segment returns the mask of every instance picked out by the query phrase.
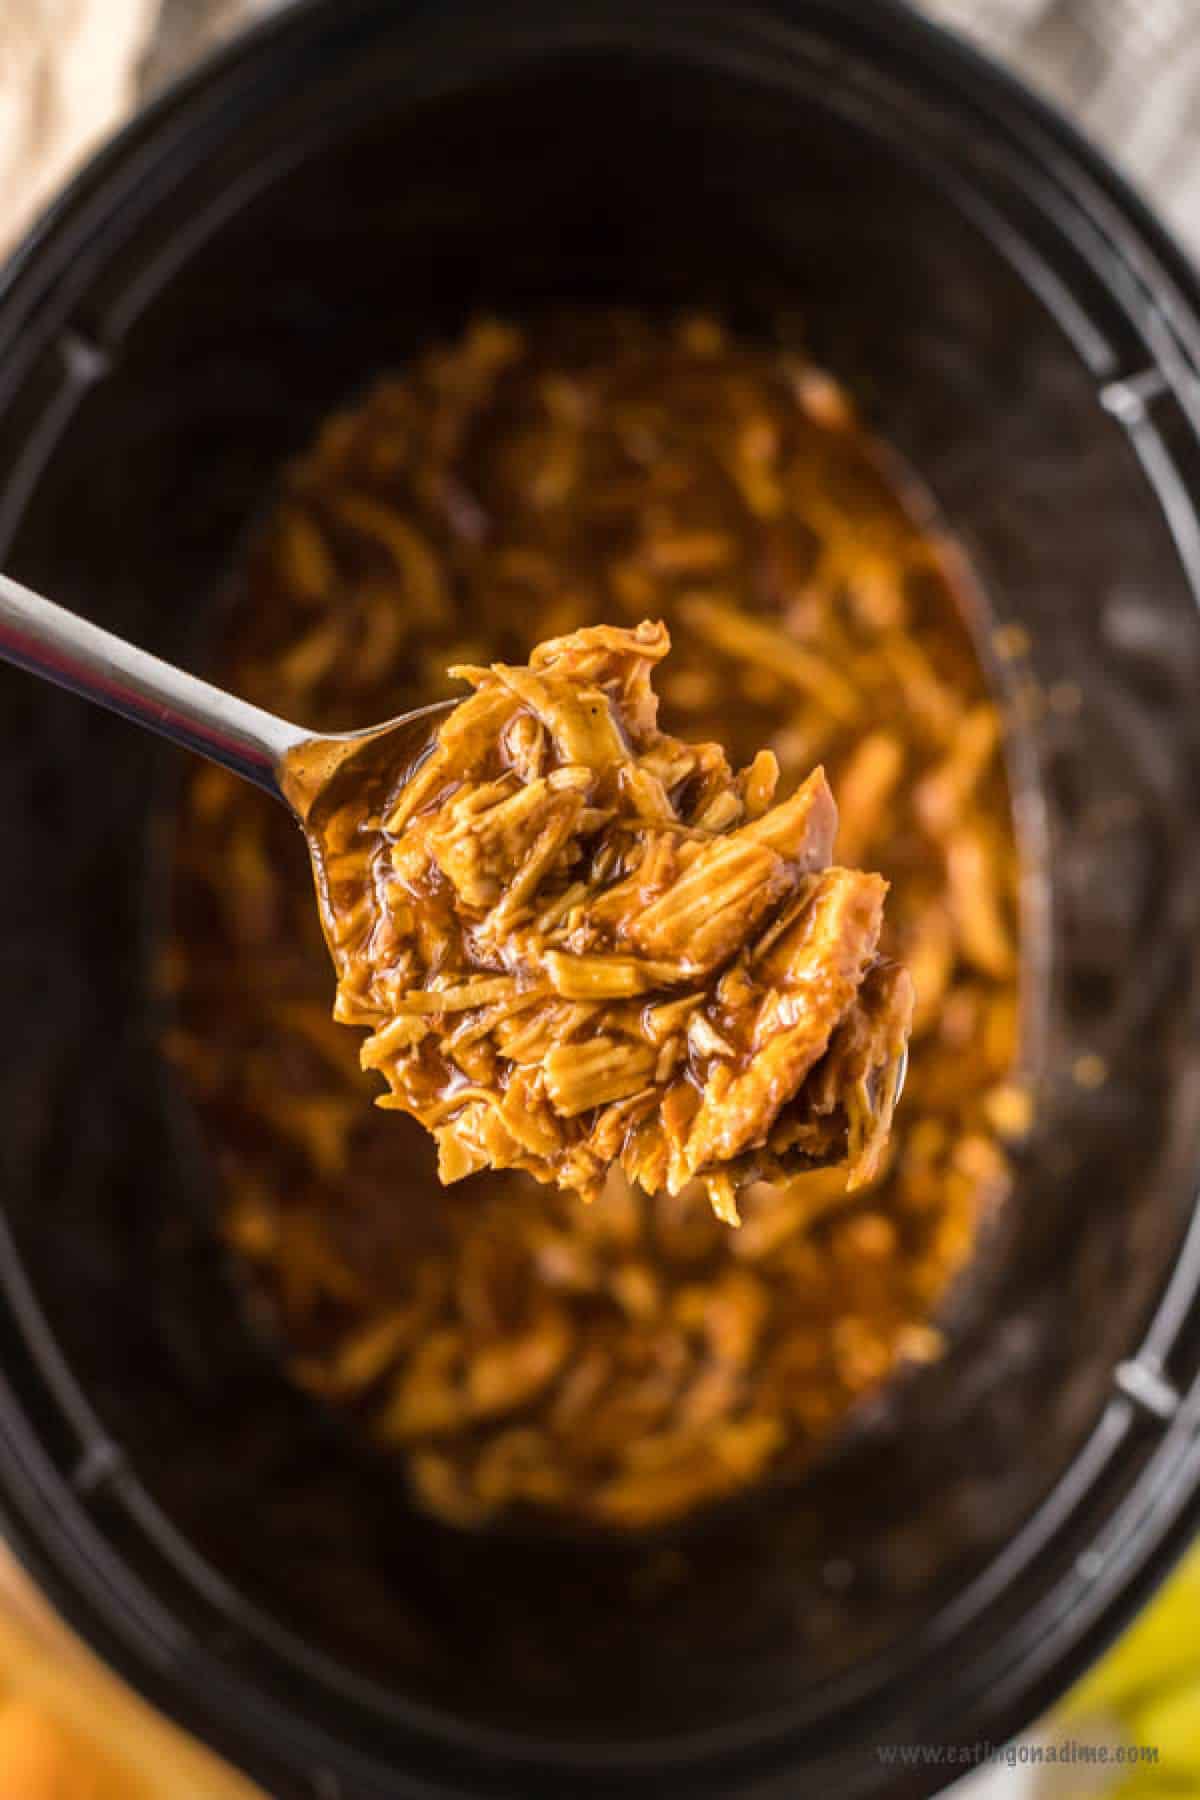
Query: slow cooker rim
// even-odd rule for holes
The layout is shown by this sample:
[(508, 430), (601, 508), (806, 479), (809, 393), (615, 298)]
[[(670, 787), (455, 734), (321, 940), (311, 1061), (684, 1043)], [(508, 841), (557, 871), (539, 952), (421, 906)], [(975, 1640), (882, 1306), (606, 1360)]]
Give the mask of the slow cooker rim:
[[(1065, 185), (1075, 186), (1082, 175), (1088, 191), (1114, 210), (1128, 256), (1140, 241), (1158, 266), (1152, 272), (1168, 279), (1165, 295), (1173, 302), (1165, 313), (1193, 379), (1200, 382), (1200, 270), (1130, 177), (1123, 174), (1091, 139), (1050, 101), (955, 30), (929, 19), (905, 0), (868, 0), (869, 17), (858, 0), (766, 0), (741, 14), (745, 21), (778, 29), (796, 25), (813, 6), (884, 31), (891, 39), (923, 42), (930, 56), (956, 60), (967, 82), (990, 89), (993, 99), (1020, 116), (1076, 166), (1057, 171)], [(19, 322), (18, 306), (28, 311), (45, 295), (47, 283), (37, 266), (54, 243), (144, 142), (160, 137), (162, 127), (174, 120), (182, 137), (190, 105), (210, 95), (236, 71), (246, 76), (256, 61), (272, 58), (279, 46), (294, 37), (298, 41), (336, 11), (330, 0), (288, 0), (203, 54), (194, 65), (137, 108), (129, 120), (95, 150), (44, 207), (0, 265), (0, 332)], [(1200, 434), (1200, 395), (1184, 393), (1189, 418)], [(704, 10), (728, 14), (718, 1)], [(357, 10), (369, 9), (370, 0), (357, 0)], [(1155, 304), (1162, 310), (1161, 290)]]

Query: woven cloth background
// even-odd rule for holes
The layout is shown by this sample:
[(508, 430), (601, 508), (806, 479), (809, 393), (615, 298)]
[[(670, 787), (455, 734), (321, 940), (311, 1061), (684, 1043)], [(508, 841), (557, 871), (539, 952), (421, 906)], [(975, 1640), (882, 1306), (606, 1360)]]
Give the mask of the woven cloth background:
[[(926, 11), (1009, 62), (1072, 115), (1155, 201), (1196, 256), (1200, 258), (1200, 0), (920, 0)], [(137, 100), (189, 65), (206, 48), (250, 18), (288, 0), (0, 0), (0, 251), (13, 239), (70, 171)]]
[(1012, 64), (1031, 84), (1056, 101), (1150, 195), (1195, 256), (1200, 258), (1200, 0), (924, 0), (924, 10)]

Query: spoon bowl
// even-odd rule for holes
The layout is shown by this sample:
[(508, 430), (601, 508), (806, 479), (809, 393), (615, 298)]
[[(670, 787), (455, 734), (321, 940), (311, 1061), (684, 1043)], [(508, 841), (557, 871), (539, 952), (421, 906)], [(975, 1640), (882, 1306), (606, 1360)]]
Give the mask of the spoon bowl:
[(284, 752), (275, 769), (279, 794), (302, 824), (306, 824), (322, 795), (328, 792), (336, 779), (351, 773), (356, 762), (374, 761), (382, 752), (391, 771), (408, 781), (432, 748), (438, 726), (457, 704), (451, 700), (433, 704), (354, 733), (306, 736)]

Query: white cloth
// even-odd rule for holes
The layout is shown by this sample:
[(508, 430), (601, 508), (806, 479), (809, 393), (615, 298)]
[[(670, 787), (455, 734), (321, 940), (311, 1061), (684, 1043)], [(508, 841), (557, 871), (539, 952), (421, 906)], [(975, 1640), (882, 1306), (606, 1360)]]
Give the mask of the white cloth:
[(0, 254), (7, 248), (65, 178), (104, 135), (117, 124), (136, 99), (138, 63), (158, 16), (160, 0), (0, 0)]
[(1025, 79), (1051, 98), (1100, 144), (1157, 206), (1195, 257), (1200, 257), (1200, 0), (922, 0), (926, 12), (1011, 63)]

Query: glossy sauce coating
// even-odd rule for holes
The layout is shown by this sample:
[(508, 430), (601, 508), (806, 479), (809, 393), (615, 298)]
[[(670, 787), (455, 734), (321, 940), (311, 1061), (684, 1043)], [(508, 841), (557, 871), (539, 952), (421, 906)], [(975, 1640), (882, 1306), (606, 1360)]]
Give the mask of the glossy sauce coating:
[(782, 1182), (817, 1167), (844, 1163), (851, 1190), (872, 1179), (886, 1147), (912, 1012), (911, 980), (877, 955), (886, 884), (878, 875), (830, 866), (838, 814), (822, 770), (813, 771), (786, 799), (777, 800), (778, 763), (764, 750), (736, 776), (719, 745), (688, 743), (659, 729), (654, 679), (671, 647), (665, 626), (645, 620), (634, 628), (595, 625), (535, 647), (527, 664), (452, 669), (475, 690), (442, 720), (428, 754), (413, 771), (403, 730), (394, 764), (385, 733), (347, 764), (305, 816), (318, 896), (338, 983), (334, 1018), (370, 1032), (359, 1057), (389, 1084), (377, 1103), (420, 1120), (438, 1143), (440, 1179), (453, 1183), (487, 1168), (518, 1170), (595, 1200), (614, 1166), (650, 1195), (698, 1181), (725, 1223), (738, 1225), (737, 1191), (758, 1179)]
[(665, 730), (721, 743), (737, 765), (770, 748), (786, 794), (823, 762), (840, 806), (838, 861), (881, 871), (891, 884), (881, 947), (911, 969), (917, 997), (908, 1082), (879, 1180), (849, 1198), (842, 1172), (746, 1190), (738, 1233), (718, 1223), (702, 1191), (648, 1197), (616, 1178), (590, 1207), (519, 1174), (490, 1172), (442, 1191), (425, 1132), (372, 1106), (354, 1036), (330, 1018), (330, 978), (303, 842), (283, 814), (214, 769), (197, 771), (179, 825), (175, 935), (162, 960), (179, 1018), (167, 1044), (199, 1106), (225, 1181), (225, 1231), (295, 1378), (395, 1452), (423, 1506), (467, 1526), (516, 1511), (625, 1529), (657, 1524), (771, 1476), (799, 1472), (862, 1400), (906, 1362), (940, 1354), (936, 1309), (1010, 1181), (1002, 1139), (1028, 1124), (1028, 1100), (1011, 1075), (1018, 1042), (1017, 856), (998, 725), (966, 622), (978, 602), (961, 557), (890, 456), (861, 429), (840, 389), (799, 354), (737, 343), (709, 318), (662, 323), (627, 314), (547, 319), (526, 332), (485, 320), (334, 418), (286, 478), (277, 504), (242, 565), (220, 676), (239, 693), (318, 729), (345, 730), (443, 696), (448, 665), (524, 661), (530, 644), (603, 620), (664, 619), (674, 644), (660, 682)]

